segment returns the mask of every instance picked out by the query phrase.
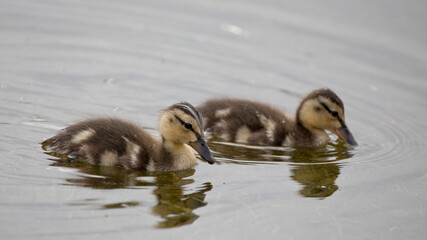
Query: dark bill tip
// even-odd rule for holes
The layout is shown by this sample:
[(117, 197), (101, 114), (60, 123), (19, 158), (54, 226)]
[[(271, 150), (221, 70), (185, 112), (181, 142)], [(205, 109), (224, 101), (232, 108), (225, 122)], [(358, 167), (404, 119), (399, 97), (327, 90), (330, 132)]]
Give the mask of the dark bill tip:
[(192, 148), (196, 150), (201, 157), (210, 164), (216, 163), (215, 162), (215, 160), (211, 153), (205, 140), (203, 137), (200, 137), (197, 141), (193, 142), (190, 142), (189, 144)]
[(335, 132), (339, 138), (340, 138), (347, 143), (353, 146), (357, 146), (358, 144), (354, 138), (352, 134), (348, 128), (344, 123), (343, 126), (335, 131)]

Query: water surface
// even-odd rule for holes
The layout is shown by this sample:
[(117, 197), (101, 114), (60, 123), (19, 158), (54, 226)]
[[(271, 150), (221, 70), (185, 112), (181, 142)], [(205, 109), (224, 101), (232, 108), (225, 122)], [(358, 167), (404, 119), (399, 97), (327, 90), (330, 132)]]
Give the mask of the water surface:
[[(155, 238), (216, 239), (327, 239), (424, 239), (427, 235), (427, 166), (425, 162), (427, 127), (427, 32), (425, 28), (427, 4), (421, 1), (393, 1), (377, 0), (368, 2), (331, 0), (302, 2), (286, 1), (101, 1), (0, 1), (0, 239), (126, 239)], [(360, 146), (352, 149), (333, 138), (327, 146), (313, 149), (244, 145), (210, 139), (209, 144), (218, 163), (212, 166), (200, 161), (193, 169), (168, 173), (144, 173), (114, 168), (92, 166), (76, 162), (64, 162), (44, 153), (39, 143), (70, 123), (82, 118), (99, 115), (114, 115), (134, 121), (156, 133), (158, 113), (166, 106), (184, 100), (196, 105), (211, 97), (230, 96), (260, 100), (276, 106), (292, 114), (303, 94), (320, 87), (330, 87), (343, 99), (346, 110), (346, 121)]]

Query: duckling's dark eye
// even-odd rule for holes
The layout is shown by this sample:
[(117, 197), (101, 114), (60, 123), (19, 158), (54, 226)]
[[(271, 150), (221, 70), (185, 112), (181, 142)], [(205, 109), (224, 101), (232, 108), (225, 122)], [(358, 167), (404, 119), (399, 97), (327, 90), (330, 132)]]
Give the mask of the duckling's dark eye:
[(336, 111), (331, 110), (327, 105), (321, 102), (320, 104), (334, 117), (338, 117), (338, 112)]
[(320, 107), (316, 107), (313, 109), (317, 112), (320, 112), (321, 110), (321, 108)]
[(186, 122), (183, 124), (185, 128), (190, 129), (192, 129), (192, 124), (187, 122)]

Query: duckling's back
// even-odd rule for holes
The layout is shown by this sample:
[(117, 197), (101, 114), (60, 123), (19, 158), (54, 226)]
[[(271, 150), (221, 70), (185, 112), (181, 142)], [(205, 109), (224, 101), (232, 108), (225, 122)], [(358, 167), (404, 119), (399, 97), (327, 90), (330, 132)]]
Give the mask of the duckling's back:
[(241, 99), (226, 99), (218, 99), (208, 100), (197, 108), (202, 114), (205, 120), (205, 125), (207, 131), (211, 131), (214, 136), (221, 138), (227, 141), (243, 142), (259, 144), (276, 145), (281, 145), (285, 137), (286, 130), (284, 122), (289, 121), (283, 112), (269, 105), (263, 103)]
[(153, 138), (150, 134), (137, 125), (115, 118), (96, 118), (79, 122), (64, 129), (55, 136), (43, 142), (44, 145), (53, 152), (72, 158), (76, 158), (93, 164), (97, 164), (107, 166), (121, 166), (128, 169), (146, 170), (148, 164), (151, 159), (156, 158), (155, 154), (158, 154), (158, 149), (159, 145), (158, 140)]

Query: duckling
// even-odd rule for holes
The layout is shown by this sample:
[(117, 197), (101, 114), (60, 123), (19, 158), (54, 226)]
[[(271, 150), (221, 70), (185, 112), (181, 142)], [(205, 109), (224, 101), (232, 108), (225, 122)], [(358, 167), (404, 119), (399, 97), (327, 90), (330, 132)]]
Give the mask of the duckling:
[(345, 125), (344, 106), (342, 101), (331, 89), (317, 89), (303, 97), (296, 112), (295, 118), (290, 117), (280, 110), (267, 104), (250, 100), (238, 99), (228, 99), (230, 98), (208, 100), (197, 108), (205, 117), (204, 119), (207, 130), (214, 136), (227, 141), (265, 145), (270, 145), (296, 147), (316, 147), (326, 145), (329, 140), (329, 136), (325, 130), (329, 130), (350, 145), (356, 146), (357, 143), (346, 124)]
[(159, 119), (159, 129), (161, 136), (161, 140), (156, 138), (140, 127), (132, 123), (116, 118), (107, 117), (84, 120), (69, 126), (62, 130), (55, 136), (46, 140), (42, 144), (44, 149), (71, 159), (78, 159), (91, 164), (107, 166), (120, 166), (126, 169), (132, 169), (144, 171), (174, 171), (190, 168), (196, 164), (196, 158), (190, 146), (195, 149), (204, 160), (211, 164), (215, 162), (206, 142), (203, 131), (203, 117), (190, 103), (182, 102), (173, 105), (163, 110)]

